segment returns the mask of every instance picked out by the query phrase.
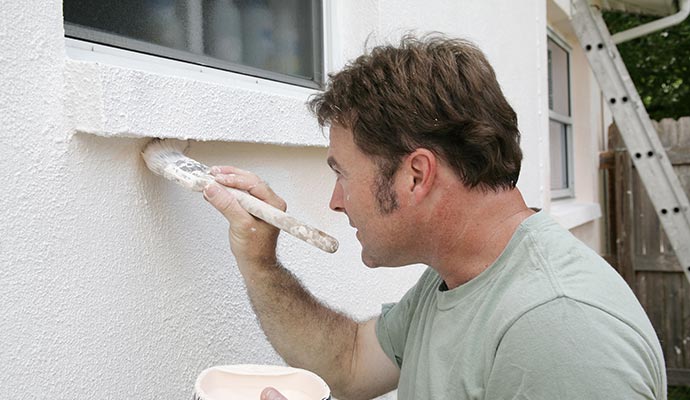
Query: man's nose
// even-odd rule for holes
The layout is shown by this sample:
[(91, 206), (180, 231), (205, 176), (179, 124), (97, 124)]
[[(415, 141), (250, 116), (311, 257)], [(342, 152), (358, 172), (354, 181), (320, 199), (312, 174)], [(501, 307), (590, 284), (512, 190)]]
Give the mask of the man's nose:
[(338, 183), (336, 181), (329, 204), (329, 206), (333, 211), (340, 212), (344, 212), (343, 193), (342, 186)]

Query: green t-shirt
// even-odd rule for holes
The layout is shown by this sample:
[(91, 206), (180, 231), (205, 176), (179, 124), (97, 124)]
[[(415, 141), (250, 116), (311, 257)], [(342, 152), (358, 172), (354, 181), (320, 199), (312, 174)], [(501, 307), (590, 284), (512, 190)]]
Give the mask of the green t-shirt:
[(522, 399), (526, 400), (557, 399), (666, 399), (666, 375), (662, 351), (654, 330), (641, 306), (625, 282), (605, 261), (541, 211), (522, 222), (502, 254), (490, 267), (474, 279), (452, 290), (441, 290), (445, 286), (435, 270), (428, 269), (413, 288), (398, 303), (385, 305), (376, 326), (378, 339), (384, 351), (401, 369), (398, 393), (399, 399)]

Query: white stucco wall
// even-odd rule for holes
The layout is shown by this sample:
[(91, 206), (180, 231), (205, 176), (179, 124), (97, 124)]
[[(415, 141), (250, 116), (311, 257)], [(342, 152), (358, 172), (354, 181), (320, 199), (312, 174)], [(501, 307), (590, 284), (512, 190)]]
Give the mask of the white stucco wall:
[[(138, 155), (148, 135), (195, 138), (189, 154), (208, 164), (232, 163), (260, 173), (288, 202), (292, 213), (341, 239), (341, 249), (334, 255), (325, 254), (289, 237), (280, 238), (280, 258), (324, 301), (361, 319), (376, 314), (382, 302), (395, 301), (413, 284), (421, 269), (367, 270), (359, 260), (359, 247), (345, 218), (327, 209), (333, 177), (324, 162), (326, 141), (302, 105), (310, 91), (223, 75), (166, 62), (145, 63), (65, 48), (60, 0), (4, 1), (0, 10), (0, 166), (4, 179), (0, 218), (0, 373), (3, 398), (71, 399), (78, 398), (190, 398), (193, 381), (203, 368), (222, 363), (281, 363), (259, 329), (227, 245), (226, 224), (197, 193), (190, 193), (149, 173)], [(441, 31), (474, 39), (483, 47), (495, 67), (504, 90), (519, 115), (525, 159), (520, 186), (531, 206), (544, 206), (548, 185), (544, 170), (546, 150), (545, 6), (542, 2), (470, 1), (358, 1), (331, 3), (333, 32), (329, 59), (334, 69), (361, 51), (364, 39), (373, 31), (378, 38), (393, 37), (408, 29)]]
[(549, 201), (548, 208), (560, 223), (571, 230), (574, 235), (598, 252), (604, 251), (604, 242), (602, 212), (600, 204), (601, 200), (599, 161), (599, 153), (604, 150), (604, 132), (603, 111), (605, 106), (601, 101), (600, 89), (590, 68), (588, 61), (569, 20), (570, 16), (569, 2), (558, 0), (549, 0), (547, 4), (547, 23), (554, 35), (570, 47), (570, 78), (573, 138), (574, 195), (572, 198)]

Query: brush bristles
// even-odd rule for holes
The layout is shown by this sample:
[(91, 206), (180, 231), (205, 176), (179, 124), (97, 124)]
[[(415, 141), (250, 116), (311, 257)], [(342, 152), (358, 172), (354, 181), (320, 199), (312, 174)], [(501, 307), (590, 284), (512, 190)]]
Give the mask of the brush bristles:
[(147, 144), (142, 152), (142, 156), (146, 164), (151, 171), (194, 191), (202, 191), (208, 184), (213, 182), (214, 178), (210, 174), (210, 168), (184, 155), (183, 153), (187, 146), (186, 142), (182, 142), (173, 140), (165, 140), (155, 139)]

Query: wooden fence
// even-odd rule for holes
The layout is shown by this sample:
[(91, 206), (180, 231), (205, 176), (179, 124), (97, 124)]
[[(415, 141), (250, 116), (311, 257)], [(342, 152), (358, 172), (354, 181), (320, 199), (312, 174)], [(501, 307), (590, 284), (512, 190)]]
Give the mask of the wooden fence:
[[(661, 341), (668, 370), (669, 385), (690, 386), (690, 285), (681, 269), (653, 207), (616, 128), (613, 124), (609, 130), (609, 151), (601, 155), (601, 161), (606, 189), (606, 214), (609, 260), (633, 289), (649, 316)], [(690, 193), (690, 116), (676, 120), (663, 120), (655, 125), (662, 143), (686, 193)]]

